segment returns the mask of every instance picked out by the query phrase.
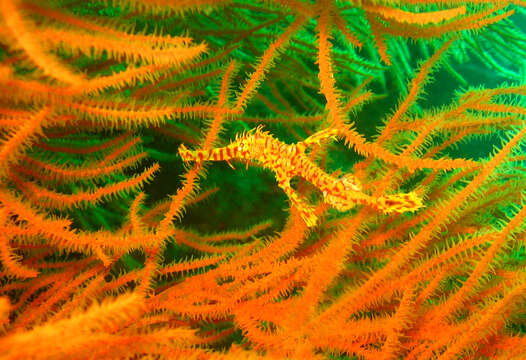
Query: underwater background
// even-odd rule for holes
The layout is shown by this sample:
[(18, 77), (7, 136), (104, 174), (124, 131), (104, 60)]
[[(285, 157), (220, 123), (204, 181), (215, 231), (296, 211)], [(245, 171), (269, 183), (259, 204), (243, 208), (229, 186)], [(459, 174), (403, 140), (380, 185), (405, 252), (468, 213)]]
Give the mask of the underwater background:
[(260, 0), (117, 0), (111, 1), (1, 0), (0, 16), (0, 359), (145, 359), (522, 359), (526, 357), (526, 238), (524, 189), (526, 185), (526, 10), (524, 1)]

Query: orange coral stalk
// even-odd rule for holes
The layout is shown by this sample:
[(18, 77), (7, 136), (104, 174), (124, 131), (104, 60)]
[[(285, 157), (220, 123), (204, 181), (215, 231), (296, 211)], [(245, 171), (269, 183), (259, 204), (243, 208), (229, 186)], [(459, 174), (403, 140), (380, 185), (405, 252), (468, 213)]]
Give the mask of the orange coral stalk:
[(455, 311), (467, 301), (473, 289), (483, 276), (486, 271), (491, 267), (491, 263), (499, 251), (504, 245), (511, 233), (519, 226), (523, 223), (526, 216), (526, 206), (523, 206), (522, 208), (500, 232), (495, 234), (491, 237), (493, 241), (488, 250), (476, 265), (473, 271), (458, 292), (453, 296), (435, 312), (435, 319), (441, 321), (447, 316)]
[(500, 318), (503, 313), (509, 310), (509, 307), (516, 303), (517, 298), (524, 298), (526, 291), (526, 282), (524, 277), (524, 273), (518, 273), (517, 280), (515, 286), (505, 294), (503, 298), (498, 298), (490, 302), (486, 310), (477, 319), (473, 319), (469, 322), (470, 326), (456, 338), (453, 344), (446, 349), (446, 351), (437, 358), (441, 360), (450, 359), (454, 359), (465, 351), (472, 351), (475, 346), (474, 343), (479, 343), (480, 339), (487, 337), (503, 322)]
[[(0, 348), (6, 350), (0, 355), (0, 359), (26, 359), (31, 358), (38, 359), (46, 357), (59, 357), (63, 356), (73, 359), (82, 359), (88, 352), (94, 356), (103, 358), (109, 356), (124, 356), (131, 352), (148, 352), (165, 347), (181, 347), (197, 342), (197, 338), (193, 335), (194, 331), (186, 328), (181, 328), (169, 330), (159, 330), (141, 334), (119, 331), (119, 325), (125, 320), (130, 320), (142, 313), (145, 308), (144, 302), (136, 295), (125, 295), (112, 302), (93, 306), (84, 313), (76, 314), (70, 318), (35, 327), (31, 330), (13, 334), (0, 340)], [(68, 340), (64, 341), (64, 334), (68, 334)]]
[(388, 360), (397, 358), (400, 356), (400, 352), (403, 348), (403, 344), (401, 342), (401, 338), (414, 321), (415, 315), (414, 313), (415, 309), (415, 284), (411, 282), (405, 286), (405, 290), (398, 309), (392, 320), (391, 324), (389, 324), (389, 328), (386, 340), (382, 348), (382, 354), (379, 358)]
[(426, 80), (440, 58), (449, 48), (453, 40), (451, 39), (443, 44), (427, 61), (422, 64), (419, 71), (415, 77), (411, 80), (410, 89), (407, 95), (397, 108), (396, 112), (390, 118), (376, 142), (380, 144), (385, 140), (391, 138), (393, 135), (393, 130), (400, 122), (402, 116), (407, 113), (412, 104), (416, 101), (418, 96), (426, 82)]
[(0, 297), (0, 327), (1, 327), (5, 326), (8, 322), (9, 320), (8, 316), (11, 309), (10, 303), (7, 297)]
[(44, 207), (50, 207), (66, 209), (83, 204), (94, 204), (105, 198), (113, 196), (120, 193), (130, 192), (131, 190), (136, 189), (153, 178), (154, 173), (158, 171), (160, 167), (157, 163), (148, 168), (141, 174), (137, 175), (130, 179), (97, 188), (94, 190), (70, 194), (59, 193), (42, 187), (32, 182), (23, 180), (14, 174), (11, 174), (12, 179), (21, 189), (30, 198), (36, 203)]
[(49, 173), (50, 174), (43, 174), (27, 167), (18, 166), (14, 168), (20, 173), (33, 176), (33, 177), (42, 181), (54, 181), (75, 180), (95, 178), (114, 173), (117, 173), (128, 167), (132, 166), (148, 155), (144, 152), (137, 154), (129, 157), (110, 165), (105, 165), (107, 158), (92, 165), (90, 164), (84, 167), (72, 168), (47, 163), (28, 157), (21, 157), (21, 159), (25, 161), (26, 164), (34, 166)]
[(3, 266), (7, 271), (9, 275), (15, 276), (21, 278), (33, 278), (38, 276), (39, 272), (24, 265), (20, 263), (17, 255), (13, 253), (12, 249), (10, 248), (8, 238), (2, 234), (0, 234), (0, 259)]
[(45, 7), (41, 7), (33, 3), (22, 4), (23, 8), (37, 13), (48, 18), (52, 18), (64, 23), (92, 32), (97, 32), (107, 36), (119, 39), (125, 39), (131, 41), (150, 43), (155, 46), (161, 48), (169, 46), (179, 46), (191, 44), (192, 39), (188, 37), (161, 36), (157, 36), (153, 34), (145, 35), (135, 34), (131, 34), (126, 31), (120, 31), (107, 26), (102, 26), (95, 23), (86, 21), (83, 19), (67, 13), (61, 12)]
[(140, 192), (133, 201), (130, 207), (130, 216), (129, 214), (132, 232), (138, 233), (143, 232), (144, 228), (144, 225), (138, 213), (139, 207), (143, 200), (145, 195), (144, 192)]
[[(181, 46), (158, 49), (146, 45), (142, 42), (136, 43), (132, 46), (129, 46), (130, 42), (128, 39), (112, 39), (86, 33), (80, 33), (51, 29), (40, 29), (39, 36), (48, 46), (52, 48), (61, 46), (70, 48), (73, 52), (77, 51), (89, 55), (93, 52), (98, 58), (103, 51), (108, 51), (112, 58), (121, 58), (131, 62), (136, 62), (143, 61), (149, 64), (160, 65), (180, 66), (196, 58), (205, 52), (207, 48), (205, 44), (201, 44), (188, 47), (181, 47)], [(77, 82), (71, 85), (78, 85)]]
[(269, 46), (261, 58), (254, 72), (250, 77), (239, 94), (237, 100), (235, 108), (239, 110), (245, 107), (247, 102), (254, 93), (258, 86), (261, 82), (278, 55), (288, 43), (292, 35), (301, 27), (305, 20), (302, 16), (299, 16), (283, 33), (278, 39)]
[(15, 4), (16, 0), (6, 0), (1, 3), (0, 11), (12, 35), (16, 40), (17, 47), (21, 47), (35, 64), (42, 69), (45, 74), (59, 80), (71, 85), (77, 85), (82, 84), (85, 80), (84, 76), (75, 73), (69, 69), (52, 56), (46, 53), (41, 47), (39, 42), (39, 38), (36, 31), (32, 31), (30, 27), (22, 17), (16, 5)]
[(164, 275), (177, 272), (184, 272), (216, 264), (222, 260), (226, 258), (226, 255), (220, 255), (214, 256), (206, 257), (189, 261), (184, 261), (179, 263), (175, 263), (164, 266), (159, 270), (159, 273)]
[(466, 10), (465, 6), (443, 10), (433, 11), (422, 13), (417, 13), (380, 5), (370, 5), (364, 4), (364, 11), (375, 13), (387, 19), (391, 19), (400, 22), (405, 22), (411, 24), (425, 25), (426, 24), (435, 24), (443, 21), (452, 19), (460, 15), (465, 14)]
[[(132, 132), (127, 132), (115, 138), (108, 140), (104, 141), (100, 144), (95, 145), (76, 148), (69, 146), (55, 146), (43, 142), (35, 144), (41, 148), (53, 152), (61, 152), (75, 154), (89, 154), (98, 152), (109, 148), (113, 146), (123, 140), (130, 138)], [(127, 149), (141, 141), (139, 137), (134, 138), (130, 139), (127, 144), (122, 147)]]
[(266, 221), (255, 225), (249, 229), (242, 231), (235, 231), (223, 233), (200, 236), (196, 236), (200, 241), (213, 242), (220, 242), (229, 240), (240, 239), (245, 239), (254, 236), (258, 233), (268, 228), (272, 225), (272, 221)]
[(76, 102), (65, 105), (70, 107), (69, 110), (72, 110), (81, 116), (85, 116), (112, 128), (121, 128), (128, 129), (151, 125), (157, 126), (168, 119), (184, 115), (193, 116), (202, 116), (206, 114), (220, 114), (222, 115), (235, 114), (236, 110), (202, 104), (197, 104), (186, 106), (160, 106), (156, 108), (141, 106), (131, 107), (127, 104), (103, 103), (86, 102), (77, 103)]
[(8, 169), (9, 164), (17, 161), (17, 158), (20, 154), (23, 148), (29, 144), (32, 140), (41, 130), (42, 125), (50, 113), (51, 109), (49, 107), (45, 107), (35, 114), (16, 130), (4, 141), (0, 145), (0, 176), (4, 176)]
[(247, 246), (245, 245), (221, 246), (213, 246), (209, 244), (204, 244), (189, 240), (184, 234), (180, 232), (176, 232), (175, 234), (178, 242), (205, 253), (230, 253), (238, 251), (243, 247)]

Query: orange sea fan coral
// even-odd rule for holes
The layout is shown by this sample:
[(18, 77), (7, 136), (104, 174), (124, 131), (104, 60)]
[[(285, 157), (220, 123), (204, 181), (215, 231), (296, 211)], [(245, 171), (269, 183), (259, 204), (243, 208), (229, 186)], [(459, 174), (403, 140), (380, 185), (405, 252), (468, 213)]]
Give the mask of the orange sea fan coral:
[[(166, 0), (67, 1), (3, 0), (0, 7), (0, 359), (150, 358), (163, 359), (517, 359), (525, 357), (525, 186), (526, 84), (503, 81), (523, 78), (524, 33), (514, 22), (523, 12), (524, 1), (363, 1), (300, 0), (236, 1), (212, 0), (190, 1)], [(491, 84), (474, 83), (472, 78), (491, 72)], [(235, 166), (234, 160), (248, 163), (233, 171), (219, 161)], [(483, 54), (486, 39), (492, 39), (493, 52)], [(489, 61), (468, 61), (469, 56)]]

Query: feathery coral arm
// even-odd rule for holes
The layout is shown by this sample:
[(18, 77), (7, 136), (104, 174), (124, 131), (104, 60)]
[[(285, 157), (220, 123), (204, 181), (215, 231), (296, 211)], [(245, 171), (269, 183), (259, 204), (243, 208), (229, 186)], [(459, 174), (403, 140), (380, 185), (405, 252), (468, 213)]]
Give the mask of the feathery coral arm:
[(32, 138), (41, 131), (42, 124), (43, 124), (50, 112), (50, 107), (45, 107), (37, 113), (36, 113), (21, 126), (13, 132), (5, 140), (0, 143), (0, 176), (4, 175), (8, 170), (9, 164), (17, 161), (23, 148), (30, 142)]
[(85, 33), (81, 33), (52, 29), (42, 29), (39, 33), (39, 37), (52, 48), (61, 47), (71, 48), (75, 52), (79, 52), (89, 55), (93, 53), (99, 54), (106, 50), (116, 58), (122, 58), (129, 62), (143, 62), (147, 64), (164, 65), (168, 65), (178, 67), (195, 59), (206, 51), (206, 45), (202, 44), (191, 46), (184, 46), (170, 47), (158, 49), (141, 42), (131, 43), (130, 39), (111, 39)]
[(145, 196), (144, 192), (140, 192), (135, 198), (132, 203), (130, 207), (129, 215), (132, 232), (137, 233), (141, 233), (145, 230), (145, 225), (142, 220), (139, 214), (139, 208)]
[(395, 315), (388, 326), (388, 336), (382, 348), (382, 356), (379, 358), (387, 360), (399, 358), (401, 354), (400, 353), (403, 348), (403, 344), (401, 343), (401, 339), (404, 334), (404, 331), (409, 328), (414, 319), (415, 310), (415, 284), (411, 282), (405, 286), (405, 290), (398, 309)]
[(465, 14), (466, 10), (465, 6), (461, 6), (456, 8), (420, 13), (415, 13), (395, 8), (378, 5), (370, 5), (364, 4), (364, 10), (381, 16), (387, 19), (391, 19), (400, 22), (405, 22), (405, 23), (422, 25), (429, 24), (435, 24), (443, 21), (452, 19), (460, 15)]
[(421, 65), (418, 72), (411, 81), (411, 85), (408, 93), (398, 106), (395, 113), (391, 117), (382, 131), (376, 142), (378, 144), (382, 144), (387, 139), (391, 138), (394, 134), (394, 129), (401, 121), (402, 116), (407, 113), (411, 106), (417, 100), (418, 96), (426, 82), (426, 80), (433, 69), (443, 54), (448, 50), (454, 39), (450, 39), (443, 44), (430, 58)]
[(83, 102), (74, 102), (63, 104), (63, 109), (75, 112), (81, 116), (100, 122), (102, 125), (113, 128), (122, 128), (127, 129), (148, 126), (157, 126), (166, 122), (167, 119), (185, 115), (198, 116), (202, 116), (206, 114), (221, 114), (219, 115), (235, 114), (236, 110), (202, 104), (195, 104), (187, 106), (160, 106), (156, 108), (140, 106), (132, 106), (123, 103), (105, 102), (94, 103), (93, 101), (85, 101)]
[(33, 62), (47, 75), (71, 85), (78, 85), (85, 81), (84, 77), (75, 73), (66, 67), (53, 56), (48, 54), (40, 47), (39, 38), (36, 33), (29, 30), (29, 26), (22, 17), (16, 4), (17, 0), (5, 0), (0, 3), (0, 10), (3, 16), (4, 20), (12, 35), (16, 40), (17, 46), (22, 48)]
[(76, 232), (70, 229), (71, 223), (69, 220), (61, 219), (49, 219), (37, 211), (29, 204), (5, 189), (0, 189), (0, 204), (12, 215), (16, 215), (20, 220), (27, 221), (30, 228), (35, 230), (45, 238), (49, 244), (55, 245), (59, 247), (77, 251), (81, 249), (90, 251), (94, 250), (89, 240), (82, 244), (76, 244), (78, 237)]
[(225, 259), (227, 255), (218, 255), (214, 256), (209, 256), (201, 258), (188, 261), (177, 262), (175, 263), (171, 263), (162, 267), (159, 271), (159, 273), (164, 275), (177, 272), (184, 272), (216, 264)]
[[(20, 263), (18, 256), (14, 253), (9, 244), (9, 238), (2, 233), (0, 235), (0, 261), (5, 270), (7, 270), (8, 274), (24, 279), (25, 278), (32, 278), (37, 277), (39, 273), (35, 270), (28, 267)], [(0, 230), (4, 230), (1, 226)]]
[(11, 307), (9, 299), (5, 297), (0, 297), (0, 326), (8, 325), (7, 324), (9, 320), (9, 312), (11, 311)]
[(48, 18), (56, 19), (62, 23), (68, 24), (76, 28), (79, 28), (91, 32), (100, 33), (102, 36), (121, 39), (126, 39), (131, 42), (134, 41), (146, 43), (151, 43), (151, 44), (161, 48), (172, 46), (179, 46), (191, 44), (192, 39), (188, 37), (170, 36), (158, 36), (154, 34), (145, 35), (128, 33), (127, 31), (120, 31), (111, 27), (100, 25), (96, 23), (85, 21), (83, 18), (75, 16), (70, 13), (54, 10), (48, 7), (42, 7), (34, 3), (23, 4), (24, 9), (37, 13)]
[[(16, 166), (15, 170), (22, 174), (29, 175), (41, 181), (58, 181), (98, 178), (108, 174), (117, 173), (128, 167), (135, 166), (141, 160), (148, 155), (144, 152), (123, 159), (110, 165), (105, 165), (107, 158), (101, 161), (81, 167), (72, 168), (48, 163), (32, 158), (25, 156), (21, 157), (25, 166)], [(36, 169), (26, 165), (36, 166)]]
[(245, 230), (236, 230), (222, 233), (203, 235), (192, 234), (196, 239), (210, 243), (217, 243), (235, 239), (246, 239), (250, 238), (254, 236), (258, 233), (268, 228), (272, 225), (272, 221), (268, 220), (263, 222), (256, 224), (249, 228)]
[(235, 108), (239, 110), (245, 107), (248, 101), (254, 93), (268, 71), (279, 54), (288, 43), (291, 37), (302, 25), (305, 21), (304, 16), (298, 16), (294, 22), (269, 46), (262, 56), (254, 72), (250, 77), (239, 94), (236, 103)]
[[(40, 142), (36, 144), (39, 148), (53, 152), (60, 152), (72, 154), (91, 154), (99, 152), (108, 149), (112, 147), (123, 140), (128, 140), (125, 144), (121, 145), (122, 151), (126, 151), (141, 141), (139, 137), (135, 137), (130, 139), (132, 132), (128, 132), (112, 139), (104, 140), (103, 142), (94, 145), (81, 147), (63, 146), (52, 145), (44, 142)], [(113, 156), (121, 152), (116, 149)]]
[(35, 311), (25, 313), (18, 317), (15, 322), (15, 327), (23, 329), (37, 323), (50, 312), (51, 312), (54, 305), (66, 299), (72, 294), (90, 278), (96, 275), (104, 267), (100, 263), (94, 267), (87, 266), (84, 270), (87, 271), (82, 272), (77, 276), (69, 281), (59, 283), (46, 296), (42, 296), (39, 293), (40, 299), (36, 300), (39, 305)]
[(67, 209), (82, 204), (94, 204), (106, 198), (119, 194), (125, 193), (138, 188), (143, 184), (151, 180), (154, 174), (159, 170), (160, 166), (156, 163), (146, 169), (141, 173), (129, 179), (102, 187), (98, 187), (93, 190), (71, 194), (66, 194), (53, 191), (37, 185), (33, 182), (23, 180), (12, 172), (11, 175), (18, 187), (24, 187), (25, 194), (34, 201), (44, 207)]
[(424, 26), (408, 23), (399, 23), (392, 19), (387, 25), (375, 19), (377, 18), (369, 13), (370, 20), (375, 23), (376, 30), (384, 34), (388, 34), (416, 39), (436, 38), (442, 36), (447, 33), (470, 29), (471, 30), (479, 29), (499, 21), (510, 16), (514, 13), (514, 9), (492, 16), (492, 14), (501, 10), (507, 5), (504, 3), (495, 3), (497, 4), (487, 9), (480, 10), (447, 22), (439, 24), (431, 24)]
[(179, 13), (185, 11), (196, 11), (201, 9), (225, 6), (232, 2), (232, 0), (150, 0), (146, 1), (142, 0), (117, 0), (116, 3), (119, 3), (123, 6), (129, 7), (132, 11), (143, 11), (154, 14)]

